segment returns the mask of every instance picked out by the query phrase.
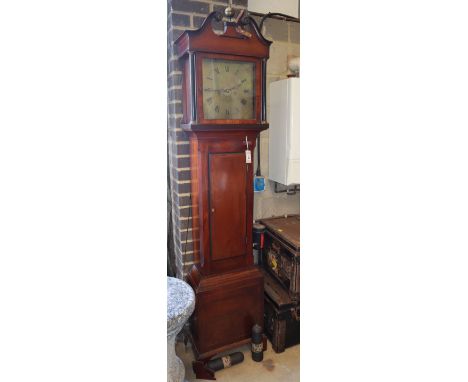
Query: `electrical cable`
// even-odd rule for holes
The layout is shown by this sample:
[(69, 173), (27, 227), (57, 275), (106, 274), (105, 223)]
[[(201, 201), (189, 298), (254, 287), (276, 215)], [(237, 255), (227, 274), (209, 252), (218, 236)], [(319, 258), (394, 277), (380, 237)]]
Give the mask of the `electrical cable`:
[(260, 32), (262, 30), (263, 24), (266, 18), (270, 18), (273, 16), (280, 16), (284, 18), (284, 21), (294, 21), (298, 22), (301, 20), (292, 16), (281, 13), (275, 12), (269, 12), (262, 17), (260, 21), (259, 28)]
[(259, 135), (257, 139), (257, 163), (256, 176), (261, 176), (260, 159), (260, 132)]
[[(184, 255), (183, 257), (185, 258), (187, 250), (188, 232), (188, 231), (190, 224), (189, 225), (191, 218), (192, 220), (192, 196), (190, 191), (189, 196), (189, 212), (187, 222), (186, 233), (185, 237), (184, 250)], [(192, 243), (193, 241), (193, 231), (192, 233)], [(193, 251), (193, 248), (192, 249)]]

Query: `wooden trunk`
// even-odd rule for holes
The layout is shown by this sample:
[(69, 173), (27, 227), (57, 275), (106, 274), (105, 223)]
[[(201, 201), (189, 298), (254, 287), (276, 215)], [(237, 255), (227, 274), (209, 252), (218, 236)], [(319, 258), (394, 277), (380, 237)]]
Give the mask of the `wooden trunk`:
[(266, 334), (270, 341), (275, 352), (279, 353), (284, 351), (288, 347), (298, 344), (300, 341), (300, 308), (298, 303), (294, 303), (290, 298), (288, 294), (278, 282), (268, 273), (264, 272), (265, 303), (264, 306), (264, 329)]
[(293, 216), (264, 219), (260, 222), (266, 226), (262, 264), (265, 269), (288, 291), (289, 295), (294, 302), (299, 302), (300, 298), (300, 219), (298, 215)]

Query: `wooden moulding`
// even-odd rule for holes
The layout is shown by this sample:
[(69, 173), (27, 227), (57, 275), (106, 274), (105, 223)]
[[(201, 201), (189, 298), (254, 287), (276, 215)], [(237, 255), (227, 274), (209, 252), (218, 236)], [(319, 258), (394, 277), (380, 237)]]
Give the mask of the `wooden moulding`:
[(200, 51), (220, 53), (259, 57), (269, 57), (269, 48), (272, 42), (264, 38), (253, 21), (250, 25), (253, 32), (249, 38), (245, 35), (236, 31), (237, 24), (233, 23), (226, 23), (224, 34), (218, 34), (213, 31), (212, 24), (213, 20), (218, 16), (217, 12), (211, 12), (207, 17), (200, 28), (196, 30), (186, 30), (174, 43), (177, 48), (178, 55), (182, 56), (187, 53), (193, 51)]
[(182, 123), (181, 127), (184, 131), (191, 132), (219, 132), (221, 131), (226, 132), (239, 130), (240, 131), (255, 131), (259, 132), (265, 130), (269, 128), (269, 124), (267, 123), (254, 124), (236, 123), (232, 123), (221, 126), (218, 124), (204, 124), (188, 123), (186, 124)]

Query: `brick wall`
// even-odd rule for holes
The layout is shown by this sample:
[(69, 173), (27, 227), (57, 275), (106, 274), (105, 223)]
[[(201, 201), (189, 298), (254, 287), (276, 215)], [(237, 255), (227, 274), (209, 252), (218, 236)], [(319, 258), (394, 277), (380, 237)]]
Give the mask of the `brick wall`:
[[(182, 73), (175, 52), (173, 42), (187, 29), (197, 29), (209, 13), (215, 10), (223, 11), (229, 4), (229, 0), (168, 0), (167, 41), (168, 50), (167, 55), (168, 64), (167, 68), (168, 76), (167, 86), (168, 90), (168, 169), (169, 180), (168, 215), (173, 224), (168, 226), (170, 230), (168, 241), (168, 264), (174, 268), (173, 272), (176, 277), (183, 278), (194, 263), (193, 244), (191, 224), (190, 171), (190, 164), (188, 136), (180, 128), (180, 123), (182, 116)], [(247, 0), (232, 0), (232, 5), (235, 10), (247, 8)]]

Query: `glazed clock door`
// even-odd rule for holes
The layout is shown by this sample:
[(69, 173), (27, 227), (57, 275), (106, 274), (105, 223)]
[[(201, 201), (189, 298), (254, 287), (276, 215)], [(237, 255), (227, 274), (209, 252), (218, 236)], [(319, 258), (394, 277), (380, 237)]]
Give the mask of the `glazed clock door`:
[(197, 93), (199, 122), (203, 124), (213, 124), (217, 125), (224, 124), (246, 123), (248, 124), (259, 123), (261, 118), (261, 80), (262, 73), (261, 60), (253, 57), (210, 53), (199, 53), (197, 57), (199, 64), (197, 68)]
[(203, 98), (203, 115), (206, 120), (224, 119), (229, 120), (233, 119), (240, 120), (255, 120), (255, 72), (256, 66), (255, 62), (248, 62), (210, 58), (204, 58), (202, 62)]
[(213, 152), (209, 153), (209, 200), (210, 222), (210, 245), (211, 261), (213, 265), (235, 261), (235, 258), (245, 257), (247, 242), (247, 221), (246, 217), (247, 201), (247, 175), (244, 151), (221, 153)]

